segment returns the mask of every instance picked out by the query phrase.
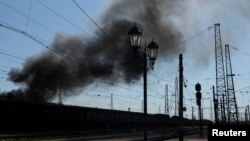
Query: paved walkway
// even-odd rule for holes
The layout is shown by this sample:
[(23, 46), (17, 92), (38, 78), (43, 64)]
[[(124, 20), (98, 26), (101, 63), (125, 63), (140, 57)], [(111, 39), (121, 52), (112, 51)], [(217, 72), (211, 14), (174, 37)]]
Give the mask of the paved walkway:
[[(207, 135), (206, 132), (202, 132), (205, 133), (204, 136), (201, 137), (200, 134), (196, 134), (190, 135), (184, 137), (184, 141), (208, 141)], [(167, 141), (179, 141), (179, 138), (173, 138), (175, 139), (164, 140)]]

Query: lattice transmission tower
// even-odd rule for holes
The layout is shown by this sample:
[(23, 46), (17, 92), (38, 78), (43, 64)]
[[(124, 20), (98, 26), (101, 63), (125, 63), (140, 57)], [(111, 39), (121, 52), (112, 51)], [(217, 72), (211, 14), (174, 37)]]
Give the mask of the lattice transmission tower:
[(225, 52), (226, 68), (226, 72), (227, 88), (227, 98), (228, 118), (228, 122), (231, 123), (238, 123), (238, 109), (236, 100), (235, 93), (234, 85), (233, 76), (235, 76), (232, 72), (232, 67), (231, 63), (230, 52), (229, 45), (225, 45)]
[(219, 116), (215, 118), (218, 118), (219, 122), (224, 123), (226, 123), (226, 110), (225, 106), (227, 101), (226, 92), (226, 88), (225, 77), (224, 68), (223, 55), (221, 38), (220, 25), (219, 23), (218, 23), (214, 25), (215, 37), (215, 52), (216, 70), (216, 87), (215, 100), (218, 102), (216, 108), (217, 106), (217, 112), (219, 112), (215, 115)]

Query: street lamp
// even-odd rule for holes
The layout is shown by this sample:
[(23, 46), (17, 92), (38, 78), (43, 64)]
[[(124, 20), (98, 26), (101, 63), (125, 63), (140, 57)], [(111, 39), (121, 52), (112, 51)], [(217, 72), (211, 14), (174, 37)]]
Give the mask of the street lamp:
[(147, 141), (147, 67), (148, 69), (147, 64), (148, 66), (147, 62), (149, 59), (149, 64), (151, 69), (155, 68), (154, 67), (154, 64), (157, 57), (158, 52), (158, 48), (159, 46), (152, 40), (150, 44), (146, 47), (145, 45), (144, 49), (141, 49), (140, 51), (140, 44), (142, 33), (141, 29), (139, 29), (135, 24), (129, 32), (129, 36), (132, 48), (133, 48), (136, 53), (142, 53), (143, 55), (143, 60), (144, 64), (143, 68), (144, 84), (144, 141)]
[(150, 44), (149, 44), (147, 48), (148, 50), (148, 56), (150, 61), (150, 65), (152, 69), (154, 68), (154, 64), (156, 59), (157, 59), (158, 49), (159, 46), (152, 40)]
[(128, 32), (132, 48), (133, 48), (136, 53), (140, 53), (140, 52), (144, 54), (145, 53), (149, 60), (150, 66), (153, 69), (154, 64), (156, 59), (157, 59), (158, 49), (159, 46), (152, 40), (150, 44), (147, 47), (147, 49), (145, 46), (144, 50), (140, 50), (140, 43), (142, 35), (142, 30), (140, 29), (135, 25), (134, 25), (129, 32)]
[(134, 25), (131, 30), (130, 30), (128, 34), (129, 34), (129, 36), (132, 48), (137, 52), (138, 52), (140, 45), (140, 44), (142, 33), (141, 29), (140, 29), (135, 25)]

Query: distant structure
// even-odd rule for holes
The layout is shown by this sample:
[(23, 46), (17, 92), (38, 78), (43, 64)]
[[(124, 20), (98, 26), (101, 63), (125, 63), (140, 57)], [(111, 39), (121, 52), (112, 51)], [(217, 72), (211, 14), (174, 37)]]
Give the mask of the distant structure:
[(226, 123), (226, 110), (225, 106), (227, 101), (226, 96), (226, 90), (225, 75), (224, 70), (223, 55), (221, 38), (220, 25), (219, 23), (218, 23), (214, 25), (215, 37), (215, 52), (216, 70), (216, 87), (215, 100), (218, 102), (216, 108), (217, 106), (217, 114), (214, 114), (218, 116), (219, 117), (217, 117), (219, 122)]
[(175, 103), (175, 116), (178, 116), (177, 110), (178, 112), (178, 77), (176, 77), (175, 80), (175, 93), (174, 91), (175, 101), (174, 99)]
[(110, 103), (111, 107), (111, 110), (113, 110), (113, 94), (111, 94), (111, 105)]
[(58, 101), (59, 99), (58, 103), (60, 104), (63, 104), (63, 90), (61, 88), (58, 94)]
[(169, 106), (168, 93), (168, 85), (166, 85), (165, 90), (165, 114), (169, 115)]
[(226, 68), (226, 72), (227, 88), (227, 92), (228, 100), (227, 98), (228, 118), (228, 123), (238, 123), (238, 109), (236, 100), (235, 93), (234, 85), (233, 76), (235, 76), (232, 72), (232, 67), (231, 63), (230, 52), (229, 45), (225, 45), (225, 52)]

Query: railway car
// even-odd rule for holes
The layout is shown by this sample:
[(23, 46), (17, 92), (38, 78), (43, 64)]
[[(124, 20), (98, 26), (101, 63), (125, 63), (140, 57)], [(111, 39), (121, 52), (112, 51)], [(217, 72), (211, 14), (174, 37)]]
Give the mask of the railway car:
[[(23, 130), (61, 130), (66, 129), (90, 131), (97, 131), (104, 132), (125, 130), (129, 130), (133, 129), (138, 130), (143, 130), (144, 117), (143, 113), (127, 111), (123, 111), (103, 109), (85, 107), (65, 105), (60, 104), (48, 103), (36, 103), (25, 101), (4, 100), (0, 100), (0, 131)], [(178, 124), (178, 120), (175, 118), (171, 118), (167, 115), (159, 114), (148, 114), (148, 128), (156, 129), (157, 128), (163, 128), (171, 126), (175, 126)]]

